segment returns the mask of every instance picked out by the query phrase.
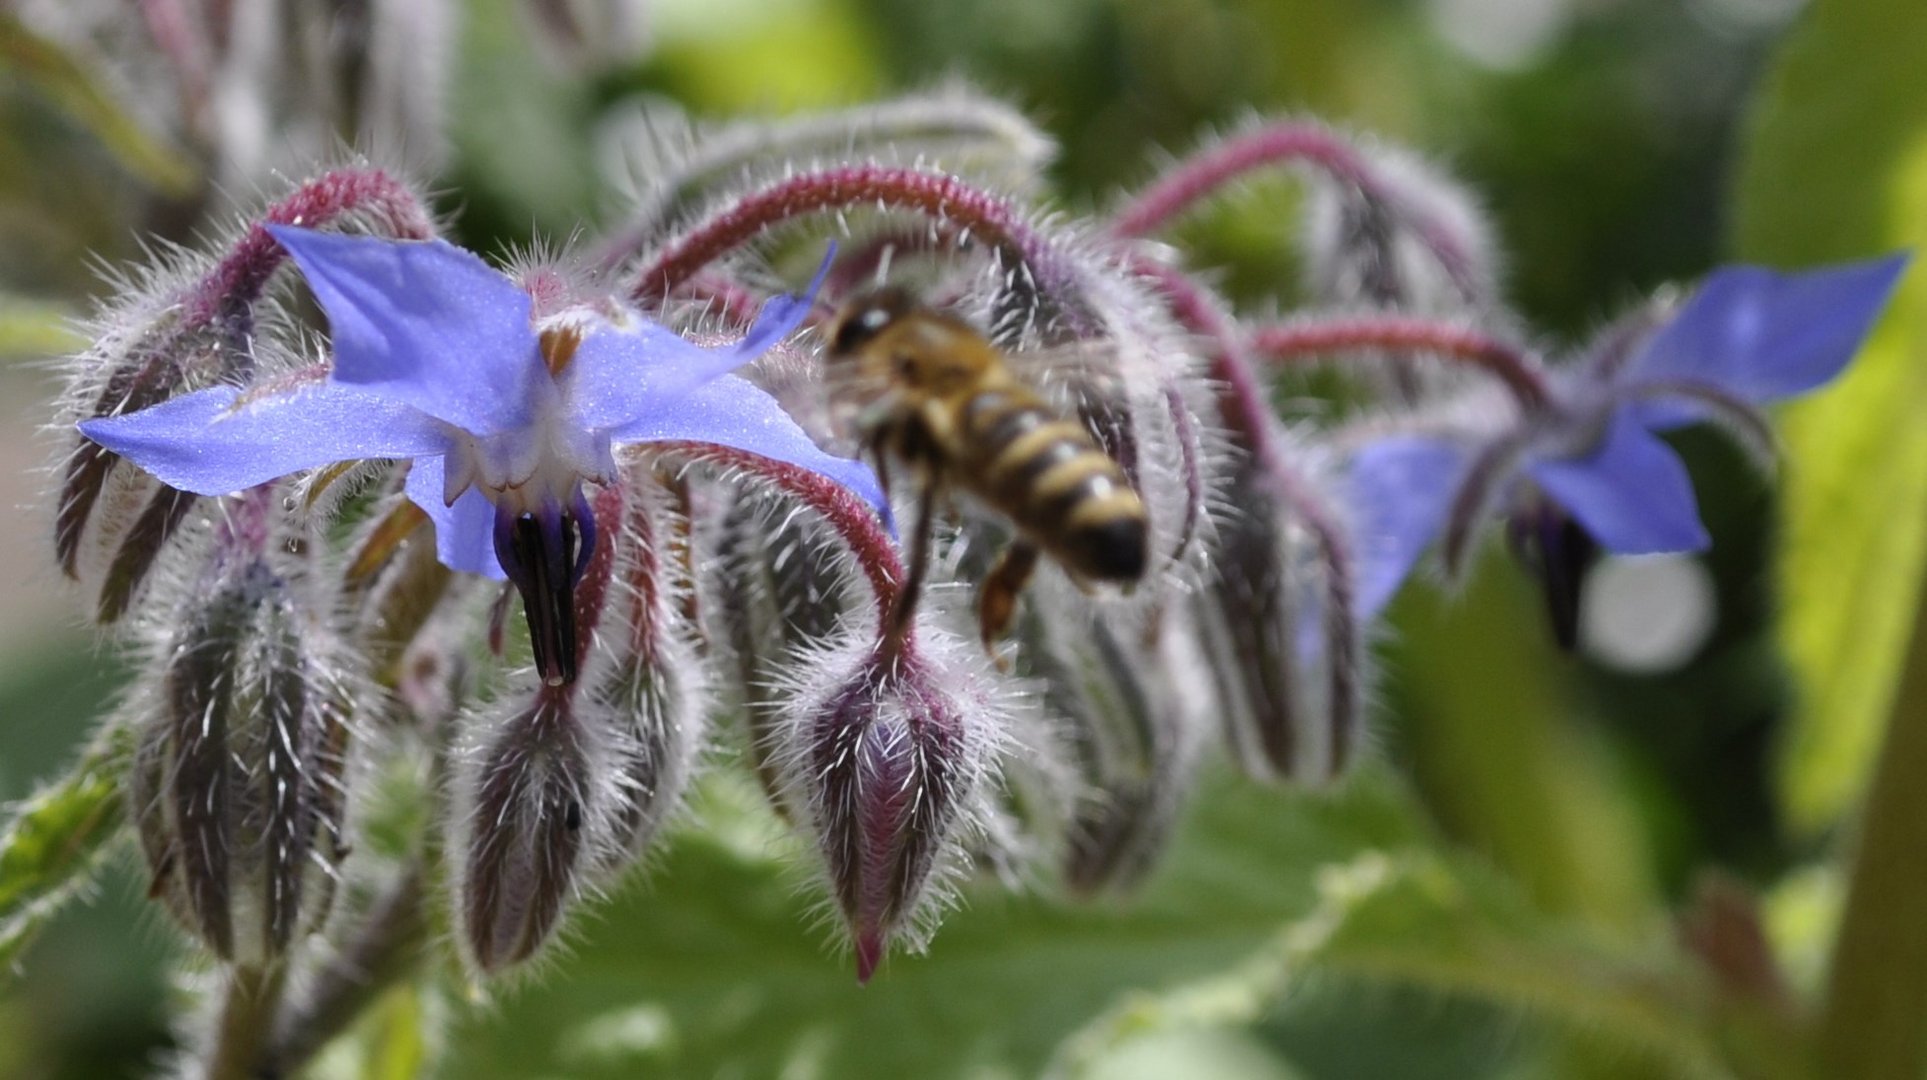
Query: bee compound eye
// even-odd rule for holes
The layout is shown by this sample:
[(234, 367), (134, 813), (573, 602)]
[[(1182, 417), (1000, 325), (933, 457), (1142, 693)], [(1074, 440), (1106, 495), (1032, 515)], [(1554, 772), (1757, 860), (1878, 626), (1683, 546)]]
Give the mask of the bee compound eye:
[(847, 355), (861, 348), (885, 328), (893, 317), (893, 313), (884, 307), (872, 304), (853, 311), (839, 323), (831, 346), (835, 353)]

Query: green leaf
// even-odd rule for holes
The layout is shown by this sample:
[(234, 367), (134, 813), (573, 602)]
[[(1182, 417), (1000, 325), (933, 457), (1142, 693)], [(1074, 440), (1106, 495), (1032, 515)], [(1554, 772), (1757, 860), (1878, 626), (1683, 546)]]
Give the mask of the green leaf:
[(1710, 1033), (1712, 1026), (1690, 969), (1669, 950), (1635, 951), (1534, 910), (1507, 881), (1431, 854), (1397, 860), (1370, 853), (1348, 866), (1326, 870), (1321, 879), (1322, 909), (1287, 935), (1287, 945), (1305, 966), (1480, 998), (1546, 1014), (1579, 1028), (1605, 1032), (1629, 1046), (1644, 1048), (1689, 1076), (1723, 1074)]
[[(1786, 469), (1783, 504), (1783, 641), (1804, 687), (1779, 777), (1791, 824), (1811, 836), (1837, 822), (1861, 791), (1893, 693), (1927, 554), (1927, 425), (1919, 421), (1920, 402), (1927, 401), (1927, 272), (1909, 273), (1879, 329), (1842, 381), (1785, 412)], [(1820, 0), (1787, 44), (1754, 118), (1739, 179), (1737, 253), (1747, 260), (1792, 266), (1855, 258), (1904, 248), (1927, 249), (1927, 59), (1927, 6), (1908, 1)]]
[(1634, 950), (1533, 907), (1516, 885), (1462, 860), (1429, 852), (1370, 852), (1318, 874), (1319, 905), (1238, 968), (1163, 995), (1136, 995), (1068, 1042), (1057, 1073), (1082, 1076), (1085, 1062), (1150, 1030), (1251, 1024), (1277, 1008), (1306, 975), (1329, 975), (1430, 990), (1534, 1013), (1668, 1067), (1661, 1075), (1724, 1076), (1709, 1001), (1687, 963), (1667, 949)]
[(435, 1055), (435, 1024), (433, 1014), (439, 1011), (430, 992), (414, 984), (392, 988), (369, 1007), (348, 1037), (336, 1040), (307, 1072), (321, 1080), (339, 1077), (363, 1080), (412, 1080), (429, 1074)]
[(113, 96), (95, 80), (78, 59), (57, 42), (37, 34), (12, 14), (0, 14), (0, 59), (9, 70), (33, 84), (94, 135), (129, 172), (165, 195), (180, 197), (190, 194), (198, 184), (199, 168), (180, 151), (147, 132)]
[(107, 842), (115, 835), (123, 816), (119, 779), (128, 754), (127, 738), (116, 728), (96, 743), (69, 774), (23, 803), (0, 839), (0, 968), (12, 963), (31, 940), (38, 928), (88, 881)]
[(1403, 635), (1388, 658), (1395, 715), (1426, 802), (1450, 834), (1493, 858), (1544, 910), (1639, 932), (1653, 919), (1656, 891), (1646, 837), (1596, 733), (1575, 722), (1568, 689), (1560, 675), (1571, 663), (1553, 644), (1531, 582), (1497, 545), (1492, 545), (1453, 596), (1432, 588), (1407, 588), (1394, 611)]
[(72, 323), (72, 313), (61, 305), (35, 302), (14, 297), (0, 296), (0, 358), (57, 356), (79, 350), (87, 344), (86, 338), (76, 331)]
[(1327, 797), (1262, 789), (1220, 774), (1210, 776), (1160, 875), (1133, 901), (1085, 906), (976, 888), (945, 921), (927, 956), (895, 955), (867, 988), (857, 985), (849, 959), (825, 948), (817, 892), (797, 889), (792, 846), (742, 788), (712, 787), (698, 816), (707, 827), (679, 835), (645, 887), (626, 890), (588, 919), (575, 948), (533, 987), (502, 990), (502, 1000), (461, 1022), (451, 1036), (447, 1076), (486, 1078), (561, 1073), (578, 1077), (658, 1075), (819, 1075), (839, 1078), (1035, 1074), (1061, 1040), (1131, 990), (1150, 991), (1197, 979), (1239, 962), (1316, 904), (1315, 868), (1373, 850), (1404, 851), (1426, 842), (1407, 794), (1375, 771)]

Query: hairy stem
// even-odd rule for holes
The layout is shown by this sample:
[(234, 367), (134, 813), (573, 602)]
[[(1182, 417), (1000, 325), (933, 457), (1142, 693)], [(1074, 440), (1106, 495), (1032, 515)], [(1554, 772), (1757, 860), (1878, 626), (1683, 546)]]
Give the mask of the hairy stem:
[(1455, 235), (1447, 222), (1418, 216), (1369, 154), (1324, 125), (1301, 121), (1278, 121), (1227, 138), (1182, 161), (1136, 196), (1114, 217), (1110, 232), (1121, 238), (1146, 237), (1227, 184), (1256, 169), (1275, 164), (1305, 164), (1360, 192), (1366, 199), (1392, 210), (1430, 251), (1458, 287), (1469, 297), (1480, 292), (1472, 244)]
[(972, 145), (990, 149), (1030, 169), (1045, 163), (1055, 148), (1023, 116), (1001, 102), (969, 93), (952, 92), (785, 120), (781, 124), (753, 123), (734, 125), (706, 136), (665, 175), (656, 177), (629, 225), (603, 245), (595, 261), (604, 270), (613, 270), (711, 193), (757, 165), (851, 155), (853, 146), (899, 146), (903, 144), (967, 151)]
[(276, 964), (266, 969), (247, 966), (236, 967), (230, 975), (205, 1073), (208, 1080), (257, 1080), (262, 1074), (256, 1067), (280, 1003), (286, 972), (285, 965)]
[(650, 444), (655, 450), (688, 460), (702, 462), (746, 473), (785, 492), (819, 515), (843, 541), (862, 569), (875, 599), (880, 626), (887, 626), (905, 573), (896, 545), (871, 507), (845, 487), (809, 469), (719, 444), (694, 441), (666, 441)]
[(871, 206), (916, 212), (953, 227), (960, 242), (973, 236), (1014, 258), (1049, 295), (1059, 294), (1072, 275), (1044, 238), (1026, 223), (1010, 201), (973, 186), (955, 176), (931, 170), (879, 165), (853, 165), (803, 172), (750, 191), (704, 219), (646, 263), (626, 290), (633, 299), (645, 303), (661, 299), (693, 279), (702, 268), (772, 229), (801, 217)]
[(1533, 354), (1516, 345), (1473, 329), (1431, 319), (1399, 315), (1366, 315), (1307, 321), (1260, 327), (1250, 333), (1250, 347), (1261, 356), (1280, 361), (1314, 359), (1340, 353), (1391, 350), (1428, 353), (1481, 370), (1503, 381), (1525, 410), (1543, 407), (1552, 396), (1545, 371)]
[(308, 182), (268, 207), (207, 276), (195, 285), (187, 299), (188, 323), (202, 322), (247, 307), (258, 301), (271, 275), (286, 259), (286, 253), (267, 230), (267, 225), (290, 225), (312, 228), (322, 227), (352, 214), (369, 216), (374, 233), (399, 239), (426, 239), (433, 233), (433, 223), (412, 190), (384, 170), (370, 167), (352, 167), (332, 170)]
[(429, 934), (424, 876), (419, 865), (407, 870), (370, 912), (360, 932), (318, 972), (305, 996), (286, 1011), (257, 1061), (253, 1076), (291, 1076), (346, 1028), (386, 989), (413, 971), (425, 953)]

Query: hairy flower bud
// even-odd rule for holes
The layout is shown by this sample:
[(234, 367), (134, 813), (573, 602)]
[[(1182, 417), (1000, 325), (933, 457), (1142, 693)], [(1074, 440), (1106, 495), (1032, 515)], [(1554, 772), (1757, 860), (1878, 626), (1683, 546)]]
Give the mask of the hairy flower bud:
[(281, 954), (299, 936), (320, 924), (332, 895), (334, 866), (344, 854), (342, 777), (348, 749), (348, 696), (339, 680), (336, 649), (287, 584), (264, 560), (252, 559), (227, 572), (189, 604), (161, 655), (160, 677), (131, 707), (151, 715), (142, 734), (129, 791), (157, 897), (163, 898), (193, 933), (222, 958), (254, 964)]
[(459, 868), (457, 925), (470, 959), (484, 973), (494, 973), (529, 958), (549, 939), (579, 888), (583, 859), (591, 834), (599, 834), (607, 806), (593, 772), (604, 759), (602, 748), (592, 744), (590, 731), (578, 721), (570, 689), (527, 678), (476, 725), (481, 736), (457, 782), (451, 848)]
[(1431, 164), (1409, 154), (1381, 146), (1363, 146), (1355, 149), (1357, 173), (1350, 183), (1314, 184), (1305, 207), (1307, 262), (1315, 286), (1324, 302), (1346, 305), (1364, 304), (1429, 312), (1482, 307), (1494, 293), (1495, 259), (1489, 228), (1480, 209), (1464, 187)]
[(847, 609), (835, 561), (845, 556), (804, 517), (796, 514), (786, 500), (744, 491), (730, 505), (715, 532), (711, 611), (728, 667), (727, 683), (736, 688), (736, 703), (746, 723), (746, 750), (759, 778), (779, 812), (791, 813), (783, 804), (779, 732), (785, 705), (770, 698), (766, 689), (778, 679), (786, 659), (827, 639)]
[(1212, 689), (1195, 651), (1194, 632), (1175, 609), (1137, 620), (1095, 619), (1068, 598), (1053, 597), (1039, 608), (1026, 649), (1033, 673), (1043, 681), (1045, 707), (1060, 723), (1086, 787), (1068, 822), (1063, 874), (1073, 891), (1086, 895), (1109, 889), (1125, 890), (1140, 882), (1161, 855), (1191, 782), (1205, 734)]
[(1215, 673), (1224, 710), (1227, 739), (1241, 768), (1257, 778), (1328, 782), (1352, 763), (1361, 740), (1364, 649), (1350, 596), (1349, 568), (1335, 558), (1332, 546), (1340, 542), (1329, 522), (1319, 522), (1319, 531), (1302, 525), (1260, 487), (1255, 465), (1247, 465), (1233, 481), (1233, 497), (1243, 511), (1221, 525), (1210, 562), (1212, 573), (1193, 604), (1200, 634)]
[[(194, 504), (195, 497), (166, 487), (133, 470), (114, 468), (120, 458), (87, 438), (76, 436), (62, 466), (55, 527), (56, 551), (68, 576), (98, 583), (97, 615), (102, 623), (112, 623), (125, 613), (163, 549)], [(188, 382), (233, 375), (240, 352), (216, 325), (186, 325), (177, 309), (144, 316), (136, 303), (101, 318), (102, 334), (76, 364), (72, 408), (80, 417), (113, 415), (139, 410), (169, 398)], [(134, 330), (124, 323), (150, 320)]]
[(887, 659), (872, 641), (803, 659), (784, 715), (785, 773), (807, 810), (835, 902), (853, 939), (859, 980), (868, 982), (893, 940), (907, 932), (918, 945), (916, 920), (930, 908), (934, 883), (960, 862), (964, 844), (983, 818), (984, 776), (1002, 732), (1002, 718), (990, 693), (972, 674), (960, 644), (925, 633), (918, 646)]

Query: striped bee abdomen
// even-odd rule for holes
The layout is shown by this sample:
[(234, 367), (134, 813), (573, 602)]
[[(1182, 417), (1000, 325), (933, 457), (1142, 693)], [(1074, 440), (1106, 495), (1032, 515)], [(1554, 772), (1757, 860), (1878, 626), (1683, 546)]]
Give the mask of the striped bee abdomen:
[(997, 389), (980, 392), (963, 407), (959, 441), (972, 459), (957, 471), (957, 482), (1009, 517), (1028, 538), (1078, 576), (1101, 581), (1133, 583), (1144, 575), (1148, 559), (1148, 527), (1143, 503), (1116, 462), (1100, 450), (1086, 428), (1058, 416), (1036, 397), (1021, 390)]

